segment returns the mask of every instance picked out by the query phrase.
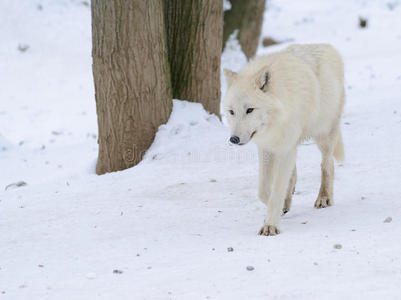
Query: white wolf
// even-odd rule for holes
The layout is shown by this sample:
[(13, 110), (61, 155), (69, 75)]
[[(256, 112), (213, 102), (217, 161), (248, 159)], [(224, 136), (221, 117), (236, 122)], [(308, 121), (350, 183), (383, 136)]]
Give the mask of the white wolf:
[(322, 208), (333, 204), (333, 188), (334, 166), (333, 156), (339, 161), (343, 161), (344, 153), (340, 125), (340, 121), (345, 100), (343, 63), (339, 54), (332, 46), (323, 44), (312, 44), (308, 45), (292, 45), (280, 52), (255, 58), (238, 73), (224, 69), (228, 84), (228, 89), (223, 102), (226, 115), (232, 130), (231, 143), (242, 145), (247, 143), (252, 139), (257, 145), (259, 157), (259, 199), (267, 205), (267, 215), (259, 234), (264, 235), (274, 235), (279, 233), (281, 214), (289, 211), (296, 180), (296, 157), (297, 147), (303, 140), (311, 138), (315, 140), (322, 154), (321, 173), (321, 187), (315, 204), (315, 208)]

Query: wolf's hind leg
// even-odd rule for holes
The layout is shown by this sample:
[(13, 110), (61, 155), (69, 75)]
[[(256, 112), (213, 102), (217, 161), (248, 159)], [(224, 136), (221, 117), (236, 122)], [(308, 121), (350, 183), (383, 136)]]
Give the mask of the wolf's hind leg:
[(283, 211), (283, 214), (285, 214), (290, 211), (292, 201), (292, 197), (295, 191), (295, 189), (297, 178), (297, 170), (296, 166), (295, 166), (292, 173), (291, 179), (290, 179), (286, 197), (285, 200)]
[(337, 126), (328, 136), (321, 138), (316, 139), (317, 144), (320, 150), (322, 155), (321, 170), (321, 184), (318, 196), (315, 202), (314, 206), (317, 208), (322, 208), (333, 205), (333, 192), (334, 170), (334, 158), (333, 154), (336, 146), (339, 134), (339, 130)]

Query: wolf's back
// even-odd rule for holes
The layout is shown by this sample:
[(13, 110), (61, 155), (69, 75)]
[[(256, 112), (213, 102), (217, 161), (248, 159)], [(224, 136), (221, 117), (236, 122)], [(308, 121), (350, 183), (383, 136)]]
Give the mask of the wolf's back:
[(344, 73), (343, 61), (338, 51), (332, 46), (328, 44), (295, 44), (286, 48), (284, 51), (288, 52), (307, 63), (313, 70), (318, 77), (320, 68), (324, 67), (328, 67), (334, 71), (339, 80), (343, 83)]

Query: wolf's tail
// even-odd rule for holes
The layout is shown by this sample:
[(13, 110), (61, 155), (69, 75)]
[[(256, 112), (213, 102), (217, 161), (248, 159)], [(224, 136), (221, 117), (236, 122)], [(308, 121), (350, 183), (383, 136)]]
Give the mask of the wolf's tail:
[(334, 155), (335, 159), (339, 162), (340, 162), (344, 161), (345, 155), (344, 151), (344, 147), (342, 137), (341, 131), (340, 131), (337, 138), (337, 143), (335, 147), (333, 155)]

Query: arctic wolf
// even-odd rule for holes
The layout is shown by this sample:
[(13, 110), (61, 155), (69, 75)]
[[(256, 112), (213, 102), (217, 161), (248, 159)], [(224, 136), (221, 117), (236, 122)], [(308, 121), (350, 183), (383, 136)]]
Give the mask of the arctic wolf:
[(322, 154), (321, 171), (321, 187), (315, 204), (315, 208), (323, 208), (333, 204), (334, 157), (338, 162), (344, 159), (343, 143), (340, 128), (340, 121), (345, 100), (343, 63), (339, 54), (332, 46), (324, 44), (310, 44), (308, 45), (292, 45), (280, 52), (255, 58), (238, 73), (224, 69), (228, 84), (228, 89), (223, 102), (225, 112), (232, 131), (230, 142), (234, 144), (243, 145), (252, 140), (257, 144), (259, 159), (259, 199), (267, 205), (267, 214), (259, 235), (275, 235), (279, 233), (281, 215), (289, 211), (297, 176), (295, 163), (297, 147), (302, 141), (310, 138), (314, 139)]

